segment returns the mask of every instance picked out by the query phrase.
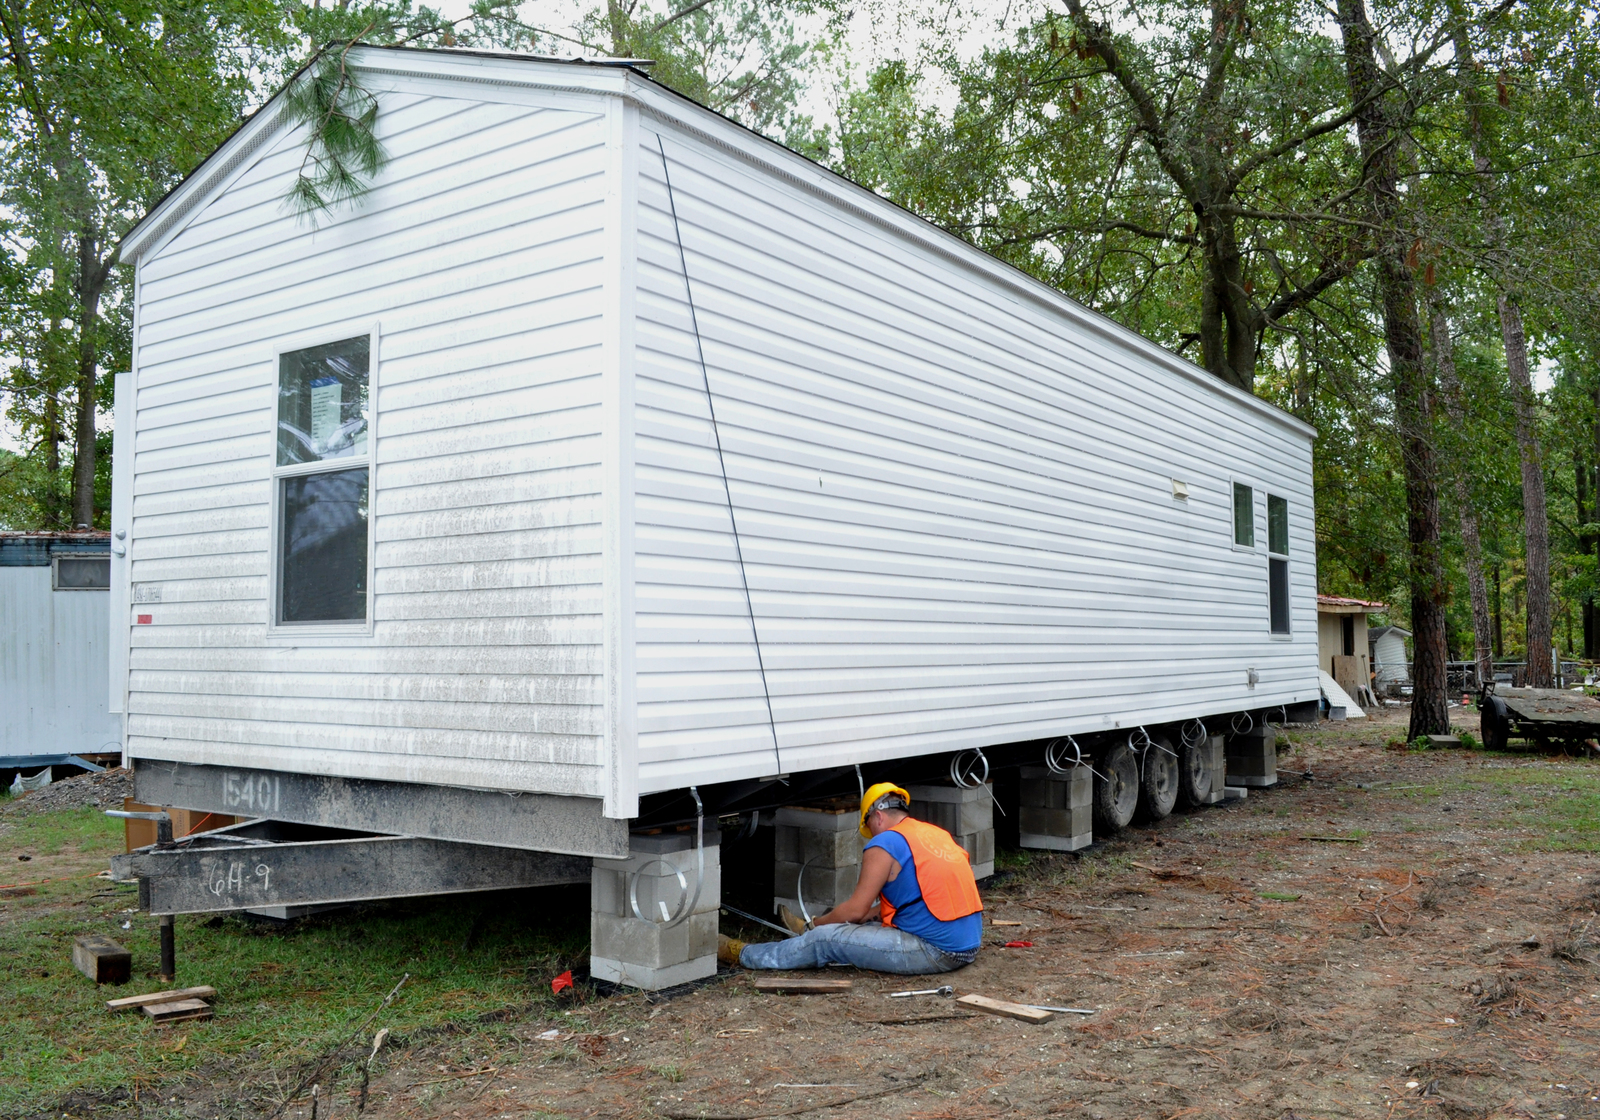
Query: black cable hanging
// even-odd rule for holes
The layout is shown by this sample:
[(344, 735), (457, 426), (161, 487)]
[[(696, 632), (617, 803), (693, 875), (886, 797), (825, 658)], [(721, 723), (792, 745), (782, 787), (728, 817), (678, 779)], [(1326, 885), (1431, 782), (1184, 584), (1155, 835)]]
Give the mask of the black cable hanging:
[(658, 148), (661, 158), (665, 183), (691, 320), (717, 455), (747, 609), (772, 738), (778, 778), (783, 776), (781, 756), (757, 624), (752, 601), (721, 440), (697, 316), (670, 176), (670, 170), (661, 134), (657, 133)]

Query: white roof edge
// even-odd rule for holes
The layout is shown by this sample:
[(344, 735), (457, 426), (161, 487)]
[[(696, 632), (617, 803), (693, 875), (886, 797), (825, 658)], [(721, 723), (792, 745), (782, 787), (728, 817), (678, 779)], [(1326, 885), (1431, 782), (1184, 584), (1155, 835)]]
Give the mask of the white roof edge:
[(155, 205), (121, 240), (121, 260), (135, 264), (152, 245), (159, 242), (209, 197), (214, 187), (227, 178), (272, 139), (281, 120), (283, 105), (281, 97), (275, 96), (256, 111), (202, 163)]
[[(360, 47), (351, 49), (352, 65), (368, 72), (499, 85), (527, 86), (622, 97), (706, 141), (976, 273), (1033, 302), (1115, 342), (1299, 435), (1314, 440), (1316, 429), (1266, 401), (1230, 384), (1130, 329), (924, 219), (790, 149), (644, 77), (623, 63), (567, 61), (448, 50)], [(226, 178), (271, 138), (282, 118), (282, 93), (270, 100), (127, 234), (122, 243), (124, 259), (133, 262), (186, 218)]]

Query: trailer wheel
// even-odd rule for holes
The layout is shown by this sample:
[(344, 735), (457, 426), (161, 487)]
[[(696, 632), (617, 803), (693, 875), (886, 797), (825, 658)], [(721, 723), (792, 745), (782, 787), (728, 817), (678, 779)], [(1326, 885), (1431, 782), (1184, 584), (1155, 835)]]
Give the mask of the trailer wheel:
[(1094, 830), (1096, 834), (1111, 835), (1124, 829), (1132, 820), (1139, 798), (1139, 768), (1133, 753), (1126, 744), (1120, 743), (1107, 750), (1100, 760), (1094, 780), (1093, 813)]
[(1504, 702), (1497, 697), (1490, 695), (1482, 706), (1480, 728), (1482, 741), (1487, 750), (1502, 751), (1507, 748), (1509, 735), (1509, 722), (1508, 715)]
[(1196, 744), (1184, 743), (1179, 747), (1178, 774), (1179, 779), (1178, 788), (1179, 800), (1185, 808), (1195, 808), (1209, 803), (1215, 777), (1211, 767), (1211, 747), (1208, 738)]
[(1180, 759), (1165, 736), (1152, 736), (1151, 744), (1145, 752), (1142, 762), (1135, 818), (1142, 823), (1154, 823), (1170, 815), (1177, 801), (1180, 783)]

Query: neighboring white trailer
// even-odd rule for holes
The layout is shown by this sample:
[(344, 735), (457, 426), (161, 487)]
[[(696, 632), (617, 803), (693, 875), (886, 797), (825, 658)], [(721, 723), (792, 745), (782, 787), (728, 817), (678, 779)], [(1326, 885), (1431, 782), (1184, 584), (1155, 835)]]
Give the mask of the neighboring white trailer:
[(108, 642), (108, 535), (103, 532), (0, 532), (0, 713), (0, 769), (36, 770), (68, 756), (101, 755), (121, 751), (119, 718), (107, 712)]
[(899, 208), (656, 84), (629, 66), (359, 47), (349, 58), (378, 101), (386, 165), (363, 200), (313, 221), (297, 220), (283, 200), (303, 161), (305, 137), (273, 100), (144, 220), (122, 247), (137, 268), (131, 408), (118, 407), (118, 530), (127, 532), (130, 610), (112, 626), (127, 654), (127, 752), (155, 791), (235, 812), (282, 809), (281, 776), (312, 776), (331, 805), (357, 780), (427, 789), (432, 803), (482, 790), (550, 797), (498, 800), (507, 817), (480, 830), (350, 808), (353, 826), (529, 847), (613, 855), (642, 794), (1310, 702), (1318, 698), (1311, 429)]

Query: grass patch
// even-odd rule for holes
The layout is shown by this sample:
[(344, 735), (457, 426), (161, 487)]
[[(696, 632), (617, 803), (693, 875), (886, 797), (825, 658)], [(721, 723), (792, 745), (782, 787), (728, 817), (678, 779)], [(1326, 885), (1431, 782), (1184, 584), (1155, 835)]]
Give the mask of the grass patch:
[(17, 860), (18, 856), (56, 855), (75, 851), (94, 856), (106, 855), (123, 850), (123, 825), (121, 821), (106, 817), (98, 808), (60, 811), (9, 814), (0, 827), (0, 850), (5, 853), (0, 879), (11, 882), (14, 867), (26, 872), (26, 862)]
[[(0, 839), (1, 884), (34, 877), (26, 872), (53, 857), (60, 880), (0, 900), (0, 1050), (5, 1056), (6, 1077), (0, 1079), (0, 1114), (39, 1108), (68, 1093), (179, 1081), (194, 1071), (233, 1070), (229, 1082), (242, 1089), (322, 1053), (370, 1013), (403, 973), (412, 979), (375, 1024), (402, 1036), (454, 1022), (472, 1023), (510, 1007), (533, 1017), (557, 1011), (549, 977), (581, 960), (587, 944), (588, 888), (580, 887), (379, 904), (322, 915), (281, 927), (234, 917), (180, 916), (176, 924), (178, 986), (209, 984), (219, 989), (214, 1021), (157, 1029), (135, 1013), (109, 1014), (105, 999), (157, 989), (158, 935), (153, 917), (128, 911), (137, 905), (136, 890), (91, 877), (121, 845), (121, 823), (88, 810), (13, 816)], [(111, 936), (133, 952), (133, 983), (99, 989), (71, 967), (72, 938), (89, 932)]]
[(1600, 851), (1600, 766), (1588, 761), (1572, 759), (1529, 762), (1516, 766), (1479, 769), (1462, 777), (1462, 789), (1499, 794), (1507, 799), (1509, 810), (1496, 823), (1497, 827), (1525, 829), (1534, 834), (1524, 846), (1541, 851)]

